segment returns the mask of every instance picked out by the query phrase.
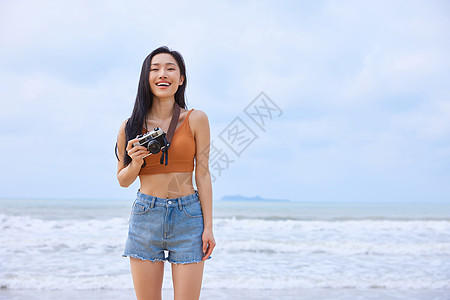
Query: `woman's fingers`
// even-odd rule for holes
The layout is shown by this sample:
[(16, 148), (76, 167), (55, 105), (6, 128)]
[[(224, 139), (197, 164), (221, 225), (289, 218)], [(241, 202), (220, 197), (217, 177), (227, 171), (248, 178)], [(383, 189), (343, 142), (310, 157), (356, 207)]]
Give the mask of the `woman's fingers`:
[[(133, 145), (136, 141), (137, 143), (139, 139), (135, 138), (137, 139), (133, 139), (129, 141), (128, 141), (127, 145), (126, 150), (129, 151), (134, 148)], [(143, 146), (139, 146), (137, 147), (141, 147)]]
[(131, 155), (131, 154), (140, 153), (147, 153), (149, 152), (146, 147), (140, 146), (136, 146), (134, 147), (129, 150), (127, 150), (128, 155), (132, 156)]
[(143, 159), (143, 157), (149, 154), (149, 152), (146, 147), (140, 146), (133, 146), (134, 143), (138, 141), (138, 139), (133, 139), (128, 142), (126, 150), (127, 150), (127, 153), (133, 160), (138, 159)]
[(212, 252), (213, 248), (213, 247), (214, 246), (208, 245), (208, 249), (204, 256), (203, 256), (202, 260), (205, 261), (207, 259), (208, 259)]
[[(206, 252), (205, 254), (202, 259), (203, 261), (207, 259), (212, 253), (213, 250), (215, 246), (215, 242), (214, 240), (210, 240), (208, 241), (203, 241), (203, 251)], [(205, 250), (206, 248), (206, 251)]]
[(139, 148), (141, 149), (133, 149), (128, 152), (128, 155), (133, 159), (137, 159), (142, 158), (147, 155), (149, 154), (149, 152), (146, 148), (142, 147)]
[(205, 240), (203, 240), (203, 253), (206, 253), (208, 249), (208, 242)]

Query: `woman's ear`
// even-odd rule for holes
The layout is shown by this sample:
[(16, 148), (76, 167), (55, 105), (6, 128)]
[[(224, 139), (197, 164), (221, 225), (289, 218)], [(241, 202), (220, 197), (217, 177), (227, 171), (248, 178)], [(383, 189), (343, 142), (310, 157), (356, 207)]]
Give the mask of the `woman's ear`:
[(182, 75), (180, 78), (179, 86), (180, 84), (180, 87), (183, 83), (184, 81), (184, 76)]

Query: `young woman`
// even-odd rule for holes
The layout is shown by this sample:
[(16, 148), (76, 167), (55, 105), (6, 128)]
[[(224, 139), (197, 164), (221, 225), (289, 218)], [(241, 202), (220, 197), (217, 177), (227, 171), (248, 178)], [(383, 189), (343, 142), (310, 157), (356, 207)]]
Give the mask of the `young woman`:
[[(137, 300), (161, 299), (164, 267), (164, 261), (170, 261), (172, 268), (172, 276), (175, 299), (198, 299), (200, 294), (205, 260), (209, 259), (215, 245), (212, 227), (212, 192), (211, 179), (208, 166), (210, 135), (208, 118), (203, 111), (191, 109), (187, 111), (185, 102), (186, 72), (183, 57), (176, 51), (172, 51), (165, 47), (160, 47), (149, 54), (143, 63), (135, 105), (131, 117), (124, 122), (120, 128), (116, 149), (118, 156), (118, 181), (122, 187), (127, 187), (139, 177), (140, 187), (133, 205), (130, 218), (128, 235), (123, 256), (129, 256), (131, 269)], [(137, 136), (152, 131), (157, 127), (167, 134), (173, 117), (175, 130), (166, 155), (164, 151), (149, 155), (148, 147), (137, 144)], [(193, 188), (192, 179), (195, 161), (195, 179), (197, 190)], [(179, 111), (179, 118), (176, 117), (175, 109)]]

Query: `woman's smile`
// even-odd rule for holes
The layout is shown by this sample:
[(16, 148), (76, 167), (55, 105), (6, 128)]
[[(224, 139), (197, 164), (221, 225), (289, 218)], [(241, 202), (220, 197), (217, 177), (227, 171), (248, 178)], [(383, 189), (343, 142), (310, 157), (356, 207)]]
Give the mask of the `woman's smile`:
[(163, 80), (156, 82), (156, 86), (161, 89), (167, 89), (171, 84), (170, 82)]

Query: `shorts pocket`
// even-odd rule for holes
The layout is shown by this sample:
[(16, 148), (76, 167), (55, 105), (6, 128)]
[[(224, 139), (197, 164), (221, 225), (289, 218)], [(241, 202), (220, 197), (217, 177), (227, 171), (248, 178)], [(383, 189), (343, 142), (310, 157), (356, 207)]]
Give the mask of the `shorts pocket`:
[(183, 206), (183, 212), (189, 217), (197, 218), (198, 217), (202, 217), (202, 212), (201, 205), (199, 201), (196, 201), (196, 202)]
[(139, 215), (141, 215), (147, 213), (150, 207), (151, 206), (147, 203), (136, 200), (135, 200), (133, 204), (132, 210), (132, 214)]

